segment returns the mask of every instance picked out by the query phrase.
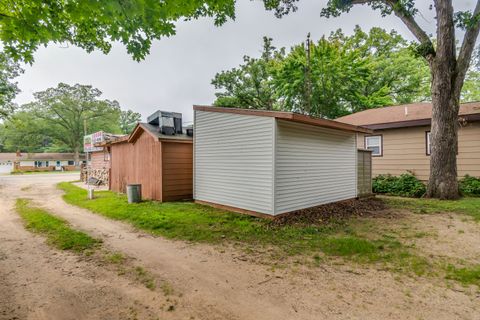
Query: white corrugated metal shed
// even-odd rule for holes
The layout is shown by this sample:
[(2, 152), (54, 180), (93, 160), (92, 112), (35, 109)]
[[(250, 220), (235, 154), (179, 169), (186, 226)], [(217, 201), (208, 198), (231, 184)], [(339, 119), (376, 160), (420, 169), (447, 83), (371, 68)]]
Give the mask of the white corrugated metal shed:
[(368, 129), (324, 119), (318, 119), (294, 113), (199, 106), (194, 106), (194, 198), (197, 202), (224, 207), (231, 210), (260, 215), (276, 215), (323, 204), (357, 197), (357, 157), (356, 132), (370, 133)]

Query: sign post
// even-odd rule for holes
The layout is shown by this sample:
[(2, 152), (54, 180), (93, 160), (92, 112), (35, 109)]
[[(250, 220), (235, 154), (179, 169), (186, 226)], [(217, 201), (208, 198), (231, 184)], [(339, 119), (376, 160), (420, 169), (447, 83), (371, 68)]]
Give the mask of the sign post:
[(88, 199), (93, 199), (94, 195), (93, 194), (93, 190), (90, 185), (91, 162), (91, 153), (94, 152), (103, 150), (103, 147), (97, 147), (94, 145), (105, 141), (105, 136), (103, 131), (99, 131), (89, 135), (84, 135), (84, 151), (86, 154), (86, 178), (88, 194)]

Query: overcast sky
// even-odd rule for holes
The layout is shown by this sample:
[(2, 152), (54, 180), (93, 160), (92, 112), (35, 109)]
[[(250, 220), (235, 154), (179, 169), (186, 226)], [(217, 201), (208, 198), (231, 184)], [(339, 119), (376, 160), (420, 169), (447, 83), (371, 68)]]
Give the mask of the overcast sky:
[[(243, 55), (259, 56), (261, 49), (263, 36), (273, 37), (276, 47), (289, 47), (303, 41), (309, 31), (314, 41), (341, 27), (345, 33), (350, 34), (358, 23), (365, 31), (377, 25), (388, 30), (394, 29), (408, 39), (414, 39), (399, 19), (394, 16), (382, 18), (379, 13), (367, 7), (355, 7), (349, 14), (345, 14), (338, 18), (321, 18), (319, 14), (326, 1), (312, 0), (300, 0), (299, 11), (281, 19), (275, 18), (272, 12), (265, 11), (261, 1), (239, 0), (237, 4), (237, 18), (220, 27), (215, 27), (210, 19), (204, 19), (178, 23), (177, 34), (173, 37), (163, 39), (154, 43), (150, 54), (143, 62), (135, 62), (126, 52), (125, 48), (119, 45), (114, 47), (108, 56), (98, 52), (89, 54), (77, 48), (58, 45), (51, 45), (37, 51), (33, 66), (26, 66), (24, 74), (17, 79), (21, 91), (16, 100), (20, 104), (31, 101), (33, 92), (56, 86), (59, 82), (89, 84), (101, 90), (106, 98), (119, 101), (123, 109), (131, 109), (141, 113), (144, 119), (156, 110), (160, 110), (182, 112), (185, 122), (192, 121), (192, 104), (211, 104), (214, 99), (214, 87), (209, 83), (217, 72), (234, 67), (241, 63)], [(427, 9), (431, 1), (417, 1), (422, 14), (416, 18), (419, 24), (431, 33), (436, 29), (432, 11)], [(475, 2), (471, 0), (454, 0), (456, 10), (473, 9)]]

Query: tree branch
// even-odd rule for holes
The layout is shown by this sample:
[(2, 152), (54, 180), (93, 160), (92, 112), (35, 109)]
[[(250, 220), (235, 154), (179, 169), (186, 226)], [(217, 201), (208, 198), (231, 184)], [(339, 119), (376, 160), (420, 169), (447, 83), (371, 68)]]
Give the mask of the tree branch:
[[(398, 18), (405, 24), (410, 31), (417, 39), (423, 47), (427, 49), (423, 55), (429, 62), (434, 58), (435, 52), (432, 41), (428, 35), (417, 23), (412, 15), (400, 9), (400, 5), (398, 0), (380, 0), (384, 3), (390, 7)], [(351, 0), (352, 5), (359, 4), (369, 4), (373, 1), (369, 0)]]
[(475, 24), (468, 29), (465, 34), (459, 54), (457, 61), (457, 77), (455, 85), (455, 91), (458, 95), (460, 93), (471, 59), (474, 48), (480, 29), (480, 18), (478, 17), (480, 14), (480, 0), (477, 0), (477, 2), (472, 18), (476, 20)]

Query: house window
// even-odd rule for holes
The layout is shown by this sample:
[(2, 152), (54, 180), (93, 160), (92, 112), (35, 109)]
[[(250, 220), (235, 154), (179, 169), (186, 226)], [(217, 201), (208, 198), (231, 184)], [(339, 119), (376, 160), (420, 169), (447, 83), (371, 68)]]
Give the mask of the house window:
[(426, 155), (431, 155), (431, 133), (430, 131), (426, 131)]
[(68, 164), (69, 166), (74, 165), (74, 161), (70, 160), (69, 159)]
[(383, 148), (382, 137), (381, 135), (378, 135), (374, 136), (366, 136), (365, 139), (365, 148), (369, 150), (372, 150), (372, 156), (382, 156), (383, 154)]

